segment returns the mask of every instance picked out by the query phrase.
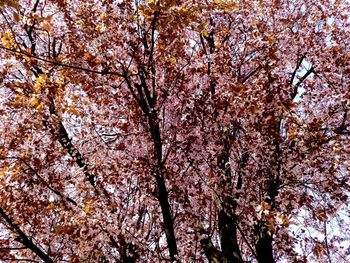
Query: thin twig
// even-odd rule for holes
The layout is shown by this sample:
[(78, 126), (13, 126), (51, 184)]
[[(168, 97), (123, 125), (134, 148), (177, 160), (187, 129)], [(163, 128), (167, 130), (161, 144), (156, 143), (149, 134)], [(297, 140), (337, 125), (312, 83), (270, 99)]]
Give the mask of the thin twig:
[(66, 64), (63, 63), (58, 61), (46, 59), (38, 56), (33, 55), (29, 53), (22, 51), (23, 50), (19, 51), (14, 49), (8, 48), (5, 47), (0, 45), (0, 48), (10, 52), (13, 53), (29, 57), (51, 64), (67, 68), (75, 69), (90, 73), (93, 73), (101, 75), (113, 75), (121, 77), (123, 76), (122, 74), (112, 71), (100, 71), (87, 68), (79, 66)]

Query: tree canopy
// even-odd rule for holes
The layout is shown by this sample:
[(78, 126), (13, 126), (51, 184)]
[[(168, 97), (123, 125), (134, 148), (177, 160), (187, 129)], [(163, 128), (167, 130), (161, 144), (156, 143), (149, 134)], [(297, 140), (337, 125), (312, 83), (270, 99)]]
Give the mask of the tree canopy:
[(4, 262), (26, 261), (39, 262), (254, 262), (263, 263), (286, 262), (350, 262), (349, 174), (350, 168), (349, 118), (350, 96), (350, 26), (350, 1), (276, 0), (267, 1), (213, 0), (200, 1), (186, 0), (82, 0), (1, 0), (0, 9), (0, 260)]

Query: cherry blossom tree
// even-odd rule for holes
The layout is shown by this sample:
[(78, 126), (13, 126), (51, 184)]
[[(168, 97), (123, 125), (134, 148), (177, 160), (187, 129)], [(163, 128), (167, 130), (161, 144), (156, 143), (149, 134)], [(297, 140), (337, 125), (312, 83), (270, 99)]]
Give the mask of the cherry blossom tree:
[(350, 146), (349, 141), (350, 21), (348, 1), (274, 0), (269, 1), (209, 0), (205, 1), (171, 0), (98, 1), (94, 0), (9, 0), (0, 2), (1, 43), (0, 92), (0, 260), (6, 262), (240, 262), (350, 262), (349, 207), (347, 203), (349, 192)]

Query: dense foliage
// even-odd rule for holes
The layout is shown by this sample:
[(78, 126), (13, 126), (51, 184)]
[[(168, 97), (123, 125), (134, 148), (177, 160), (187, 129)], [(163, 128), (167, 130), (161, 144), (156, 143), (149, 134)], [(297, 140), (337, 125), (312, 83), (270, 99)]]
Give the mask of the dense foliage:
[(0, 58), (0, 261), (67, 262), (260, 262), (350, 262), (349, 180), (350, 156), (349, 130), (350, 24), (348, 1), (278, 0), (265, 1), (213, 0), (202, 1), (186, 0), (100, 0), (1, 0), (0, 5)]

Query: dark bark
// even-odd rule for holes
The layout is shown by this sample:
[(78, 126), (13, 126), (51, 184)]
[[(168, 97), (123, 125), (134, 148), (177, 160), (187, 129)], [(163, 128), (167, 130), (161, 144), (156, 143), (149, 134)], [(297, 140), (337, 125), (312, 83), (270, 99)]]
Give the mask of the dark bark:
[(118, 238), (119, 242), (119, 245), (116, 241), (113, 237), (114, 236), (109, 236), (109, 238), (113, 246), (118, 249), (120, 255), (120, 259), (121, 263), (132, 263), (137, 262), (138, 258), (139, 260), (139, 254), (137, 253), (137, 249), (135, 244), (129, 243), (126, 242), (123, 236), (119, 236)]
[(262, 226), (260, 230), (261, 232), (260, 234), (261, 236), (258, 241), (256, 245), (257, 259), (259, 263), (275, 263), (275, 261), (273, 255), (273, 250), (272, 243), (273, 239), (271, 235), (267, 232), (266, 226)]
[[(221, 248), (224, 262), (241, 263), (242, 259), (238, 243), (237, 230), (235, 219), (231, 216), (234, 213), (237, 206), (237, 202), (231, 198), (225, 197), (227, 198), (223, 198), (223, 205), (219, 208), (218, 215), (218, 223), (220, 238)], [(218, 159), (218, 164), (219, 168), (223, 171), (225, 175), (225, 179), (228, 184), (232, 184), (232, 178), (230, 162), (230, 153), (231, 147), (230, 138), (231, 138), (229, 129), (228, 131), (224, 131), (223, 148), (221, 153)], [(242, 179), (240, 174), (238, 180), (236, 187), (239, 189), (242, 187)], [(230, 209), (231, 207), (233, 213), (230, 216), (225, 209)]]
[(69, 155), (73, 158), (77, 165), (81, 168), (83, 168), (84, 174), (87, 179), (92, 186), (95, 186), (95, 176), (88, 171), (88, 166), (84, 158), (80, 152), (75, 148), (70, 139), (66, 130), (61, 122), (58, 123), (58, 131), (46, 121), (44, 121), (44, 125), (48, 128), (49, 128), (51, 134), (56, 137), (58, 141), (63, 148), (68, 151)]
[(50, 191), (51, 191), (64, 200), (74, 205), (75, 206), (77, 206), (77, 202), (71, 198), (67, 196), (66, 196), (59, 191), (55, 189), (47, 183), (43, 177), (41, 177), (39, 173), (25, 160), (21, 158), (18, 158), (18, 160), (22, 161), (28, 168), (28, 169), (38, 177), (44, 185), (46, 185)]
[(240, 250), (237, 240), (237, 229), (234, 221), (224, 210), (220, 210), (222, 211), (219, 211), (218, 220), (220, 235), (221, 248), (224, 261), (226, 262), (235, 263), (241, 263), (242, 261)]
[[(51, 134), (56, 137), (56, 138), (63, 148), (67, 150), (69, 154), (74, 160), (79, 167), (82, 168), (85, 176), (88, 180), (91, 185), (96, 189), (95, 175), (90, 173), (88, 170), (88, 164), (83, 156), (75, 147), (72, 143), (65, 128), (62, 123), (63, 122), (58, 121), (57, 123), (49, 123), (48, 121), (44, 121), (45, 127), (49, 128)], [(121, 258), (121, 262), (125, 262), (129, 263), (136, 262), (139, 257), (135, 245), (128, 243), (123, 239), (119, 240), (120, 242), (120, 246), (113, 237), (114, 236), (109, 235), (110, 240), (114, 246), (118, 249)], [(50, 114), (57, 117), (54, 107), (53, 101), (51, 100)], [(106, 193), (105, 189), (101, 187), (102, 191), (108, 202), (110, 201), (108, 198), (108, 193)], [(97, 195), (101, 193), (97, 191)], [(75, 206), (77, 204), (74, 202)]]
[(211, 238), (205, 238), (207, 239), (202, 239), (200, 242), (206, 256), (209, 262), (210, 263), (219, 263), (224, 262), (221, 251), (215, 248), (210, 239)]
[(155, 110), (149, 117), (149, 124), (152, 137), (154, 144), (154, 148), (157, 161), (156, 181), (158, 190), (157, 197), (159, 201), (161, 208), (164, 224), (163, 226), (166, 236), (169, 252), (171, 260), (174, 261), (175, 257), (178, 253), (177, 246), (174, 229), (174, 221), (171, 213), (171, 209), (169, 201), (168, 191), (166, 186), (165, 175), (165, 169), (162, 162), (162, 145), (159, 125), (157, 122), (157, 118)]
[(11, 228), (18, 234), (18, 238), (16, 240), (21, 243), (26, 247), (29, 249), (39, 257), (46, 263), (53, 263), (53, 261), (46, 253), (33, 243), (29, 237), (22, 231), (18, 225), (13, 222), (2, 208), (0, 206), (0, 214)]
[(163, 228), (165, 232), (169, 251), (170, 257), (172, 261), (175, 260), (175, 257), (178, 253), (176, 240), (174, 230), (174, 222), (171, 213), (170, 205), (168, 199), (168, 191), (167, 191), (164, 177), (160, 176), (157, 176), (156, 181), (157, 179), (158, 195), (158, 199), (161, 207), (164, 224)]
[[(260, 221), (256, 226), (255, 231), (259, 238), (255, 246), (257, 254), (257, 259), (259, 263), (276, 263), (273, 255), (273, 245), (272, 247), (273, 239), (273, 233), (270, 233), (266, 221)], [(265, 202), (270, 205), (270, 209), (273, 210), (275, 209), (275, 199), (278, 195), (280, 182), (280, 169), (281, 165), (280, 160), (281, 153), (279, 141), (278, 139), (274, 139), (275, 151), (274, 158), (271, 163), (271, 168), (275, 170), (271, 170), (271, 176), (266, 187), (266, 194), (267, 196), (264, 201)], [(279, 129), (279, 124), (277, 127), (276, 129)], [(276, 133), (277, 136), (280, 133)]]
[[(259, 238), (255, 246), (256, 248), (257, 255), (257, 259), (259, 263), (274, 263), (275, 261), (273, 255), (273, 248), (272, 244), (273, 242), (273, 238), (272, 233), (269, 233), (267, 224), (268, 223), (260, 221), (256, 226), (256, 230), (255, 231)], [(268, 197), (264, 201), (270, 205), (272, 210), (274, 209), (275, 205), (275, 198), (278, 194), (278, 178), (274, 179), (274, 181), (273, 179), (268, 187), (268, 192), (267, 190)]]
[(166, 173), (162, 158), (162, 147), (161, 132), (158, 120), (157, 110), (155, 108), (157, 100), (155, 92), (150, 92), (144, 73), (140, 72), (139, 74), (140, 82), (132, 85), (126, 73), (125, 72), (124, 78), (129, 89), (133, 97), (137, 102), (142, 111), (146, 117), (148, 122), (148, 126), (154, 146), (154, 150), (153, 154), (156, 162), (154, 169), (155, 179), (156, 179), (157, 193), (156, 195), (160, 205), (163, 219), (163, 228), (165, 232), (170, 258), (172, 261), (176, 261), (176, 256), (178, 252), (174, 228), (174, 222), (171, 210), (165, 176)]
[[(48, 128), (51, 134), (56, 137), (56, 138), (63, 148), (68, 151), (69, 154), (80, 168), (83, 168), (84, 175), (92, 186), (95, 186), (96, 182), (95, 175), (90, 173), (88, 170), (88, 165), (83, 156), (75, 147), (72, 143), (70, 139), (66, 130), (61, 121), (54, 120), (55, 124), (45, 120), (43, 123), (46, 128)], [(51, 102), (50, 107), (50, 113), (53, 119), (58, 118), (55, 108), (54, 102), (52, 98), (49, 98)]]
[[(222, 251), (216, 250), (210, 239), (201, 240), (201, 245), (210, 263), (211, 262), (224, 262), (241, 263), (242, 261), (237, 235), (236, 219), (231, 216), (226, 209), (232, 209), (232, 214), (234, 214), (237, 204), (231, 197), (222, 197), (221, 203), (218, 208), (218, 225), (220, 238), (221, 248)], [(232, 177), (230, 163), (231, 137), (230, 130), (228, 129), (223, 131), (223, 147), (221, 152), (217, 158), (217, 164), (224, 174), (224, 184), (232, 184)], [(201, 42), (205, 55), (213, 54), (215, 50), (214, 29), (206, 36), (200, 35)], [(212, 95), (215, 96), (215, 84), (212, 80), (209, 86)], [(212, 72), (211, 71), (212, 62), (208, 60), (207, 71), (207, 75), (210, 76)], [(237, 183), (237, 187), (241, 188), (242, 184), (242, 179), (240, 175)], [(210, 17), (210, 24), (213, 28), (215, 25), (214, 20)]]

